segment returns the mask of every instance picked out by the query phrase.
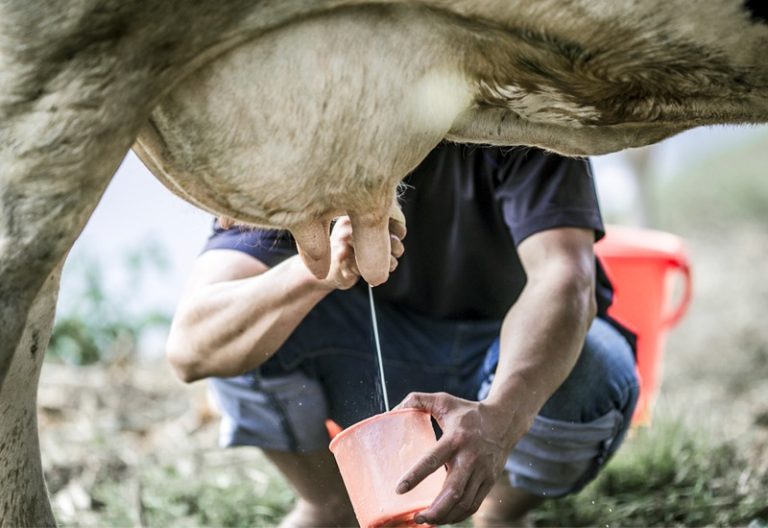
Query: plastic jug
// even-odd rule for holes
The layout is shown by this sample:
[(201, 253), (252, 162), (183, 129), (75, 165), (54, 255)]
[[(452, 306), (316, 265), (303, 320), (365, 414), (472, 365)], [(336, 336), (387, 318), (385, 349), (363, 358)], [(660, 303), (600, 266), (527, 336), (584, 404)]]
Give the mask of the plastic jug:
[(413, 522), (415, 515), (430, 506), (442, 488), (446, 475), (445, 469), (441, 468), (432, 474), (410, 491), (400, 496), (394, 492), (401, 477), (435, 446), (437, 441), (428, 412), (416, 409), (399, 409), (370, 417), (339, 432), (334, 436), (329, 446), (336, 459), (357, 519), (363, 528), (375, 528), (389, 526), (403, 526), (424, 527)]
[[(637, 367), (640, 380), (640, 396), (633, 419), (634, 424), (649, 425), (652, 418), (652, 411), (658, 391), (666, 332), (678, 322), (685, 313), (691, 298), (691, 279), (689, 255), (683, 240), (673, 234), (652, 230), (608, 225), (605, 237), (595, 245), (595, 251), (602, 262), (614, 288), (614, 302), (607, 313), (637, 334)], [(671, 280), (675, 274), (682, 274), (684, 281), (684, 289), (676, 306), (670, 307)]]

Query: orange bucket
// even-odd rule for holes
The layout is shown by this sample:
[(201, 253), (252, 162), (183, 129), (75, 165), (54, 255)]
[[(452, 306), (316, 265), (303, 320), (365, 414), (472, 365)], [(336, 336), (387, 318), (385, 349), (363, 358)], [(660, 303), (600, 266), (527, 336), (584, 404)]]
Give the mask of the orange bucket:
[(335, 435), (329, 446), (337, 462), (356, 516), (361, 526), (365, 528), (375, 528), (389, 526), (403, 526), (424, 527), (413, 522), (415, 515), (430, 506), (442, 488), (446, 474), (445, 468), (440, 468), (407, 493), (400, 495), (396, 494), (395, 489), (401, 478), (437, 444), (429, 413), (418, 409), (399, 409), (370, 417), (347, 428)]
[[(606, 236), (595, 245), (595, 251), (603, 264), (614, 288), (614, 301), (607, 313), (637, 334), (637, 368), (640, 381), (640, 394), (633, 420), (634, 424), (649, 425), (660, 381), (662, 356), (667, 331), (678, 323), (687, 310), (691, 297), (691, 277), (689, 256), (683, 240), (672, 234), (653, 230), (615, 226), (607, 226)], [(676, 306), (671, 306), (672, 278), (681, 274), (684, 281), (684, 289)]]

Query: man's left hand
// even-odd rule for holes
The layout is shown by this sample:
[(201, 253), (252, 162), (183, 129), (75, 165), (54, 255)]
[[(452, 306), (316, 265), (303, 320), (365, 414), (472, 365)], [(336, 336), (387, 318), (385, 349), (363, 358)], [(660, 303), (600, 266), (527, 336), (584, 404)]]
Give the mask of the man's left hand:
[(423, 458), (403, 476), (397, 488), (397, 493), (405, 493), (443, 465), (447, 467), (447, 477), (442, 490), (429, 508), (415, 516), (416, 523), (445, 524), (460, 522), (476, 512), (503, 470), (507, 456), (519, 439), (530, 428), (530, 422), (526, 417), (517, 416), (513, 408), (500, 409), (480, 402), (469, 401), (443, 393), (411, 393), (396, 408), (418, 408), (427, 411), (435, 418), (443, 433), (435, 448)]

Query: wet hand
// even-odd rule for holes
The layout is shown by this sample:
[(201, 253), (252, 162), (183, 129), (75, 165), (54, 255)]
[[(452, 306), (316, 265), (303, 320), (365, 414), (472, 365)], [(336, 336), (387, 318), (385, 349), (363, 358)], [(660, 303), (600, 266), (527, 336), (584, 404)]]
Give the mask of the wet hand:
[(405, 493), (443, 465), (447, 466), (447, 476), (443, 488), (429, 508), (417, 514), (416, 523), (448, 524), (462, 521), (477, 511), (503, 470), (508, 454), (530, 425), (526, 420), (515, 416), (514, 409), (501, 409), (455, 397), (445, 393), (428, 394), (424, 393), (411, 393), (397, 408), (419, 408), (430, 412), (444, 432), (434, 449), (403, 476), (397, 488), (397, 493)]

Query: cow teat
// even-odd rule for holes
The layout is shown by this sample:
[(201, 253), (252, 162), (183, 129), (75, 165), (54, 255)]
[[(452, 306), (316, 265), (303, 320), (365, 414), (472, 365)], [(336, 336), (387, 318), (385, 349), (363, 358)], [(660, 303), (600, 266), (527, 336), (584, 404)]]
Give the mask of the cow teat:
[(372, 213), (356, 214), (350, 213), (350, 219), (352, 223), (356, 262), (361, 275), (366, 282), (373, 286), (381, 285), (389, 278), (390, 257), (391, 251), (389, 225), (389, 215), (383, 215)]
[(290, 230), (296, 242), (299, 255), (307, 268), (319, 279), (323, 279), (328, 275), (330, 268), (330, 260), (331, 252), (329, 235), (330, 225), (330, 220), (316, 220), (291, 228)]

